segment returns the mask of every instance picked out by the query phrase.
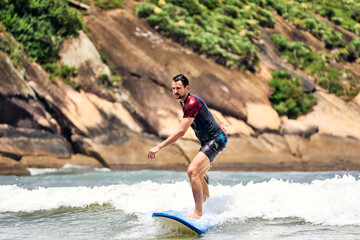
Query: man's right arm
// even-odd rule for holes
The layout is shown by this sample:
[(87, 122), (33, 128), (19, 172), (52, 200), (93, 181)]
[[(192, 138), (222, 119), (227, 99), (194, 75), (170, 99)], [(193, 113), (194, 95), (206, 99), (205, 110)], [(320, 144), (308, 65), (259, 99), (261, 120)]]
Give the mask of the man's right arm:
[(190, 117), (186, 118), (182, 118), (181, 122), (180, 123), (179, 129), (168, 137), (168, 138), (159, 144), (155, 147), (149, 150), (148, 154), (148, 158), (153, 159), (155, 158), (156, 153), (157, 153), (163, 148), (175, 142), (185, 134), (187, 130), (190, 126), (194, 120), (194, 118)]

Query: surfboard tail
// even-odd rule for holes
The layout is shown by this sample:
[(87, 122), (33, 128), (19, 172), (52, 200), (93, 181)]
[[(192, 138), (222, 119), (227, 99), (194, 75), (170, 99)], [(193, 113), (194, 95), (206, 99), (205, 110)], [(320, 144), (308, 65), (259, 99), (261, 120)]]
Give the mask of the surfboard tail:
[(168, 211), (160, 212), (156, 212), (152, 214), (152, 217), (160, 219), (165, 220), (164, 223), (169, 225), (173, 225), (179, 227), (184, 227), (199, 234), (203, 234), (210, 230), (211, 226), (208, 222), (201, 219), (196, 219), (190, 218), (186, 216), (184, 216), (179, 212), (170, 210)]

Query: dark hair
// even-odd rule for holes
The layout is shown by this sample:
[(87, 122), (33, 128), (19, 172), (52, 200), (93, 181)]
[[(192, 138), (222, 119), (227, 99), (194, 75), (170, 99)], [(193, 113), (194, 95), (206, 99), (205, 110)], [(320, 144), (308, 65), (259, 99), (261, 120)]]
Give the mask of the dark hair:
[(189, 85), (189, 81), (183, 74), (180, 74), (176, 75), (174, 78), (173, 76), (173, 80), (174, 82), (181, 81), (184, 87), (188, 86)]

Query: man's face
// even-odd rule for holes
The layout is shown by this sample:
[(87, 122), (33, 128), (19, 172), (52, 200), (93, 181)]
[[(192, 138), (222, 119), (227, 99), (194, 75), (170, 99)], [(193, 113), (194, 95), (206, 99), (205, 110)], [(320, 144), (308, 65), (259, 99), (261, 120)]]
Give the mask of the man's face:
[(176, 99), (181, 99), (185, 98), (186, 95), (189, 88), (189, 86), (188, 85), (185, 89), (181, 81), (176, 81), (178, 82), (173, 81), (172, 86), (172, 90), (173, 94)]

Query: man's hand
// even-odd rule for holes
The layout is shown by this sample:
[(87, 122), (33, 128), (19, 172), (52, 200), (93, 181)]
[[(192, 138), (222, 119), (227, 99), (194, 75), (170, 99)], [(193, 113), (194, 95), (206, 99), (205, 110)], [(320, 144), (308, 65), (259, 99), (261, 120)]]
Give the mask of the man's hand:
[(227, 132), (226, 128), (224, 128), (229, 126), (223, 122), (221, 122), (220, 125), (221, 128), (224, 132), (225, 134)]
[(157, 146), (155, 147), (153, 147), (153, 148), (149, 150), (148, 154), (148, 158), (153, 159), (155, 159), (156, 152), (157, 154), (160, 150), (161, 149)]

